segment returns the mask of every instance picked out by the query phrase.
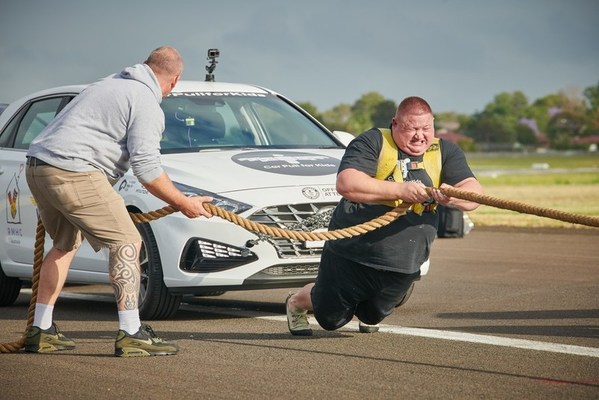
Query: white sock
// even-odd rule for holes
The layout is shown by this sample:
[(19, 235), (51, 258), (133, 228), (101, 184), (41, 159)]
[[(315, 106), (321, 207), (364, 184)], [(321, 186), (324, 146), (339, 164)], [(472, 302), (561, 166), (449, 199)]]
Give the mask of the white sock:
[(132, 335), (136, 333), (140, 329), (141, 325), (139, 314), (139, 310), (138, 309), (134, 310), (130, 310), (118, 311), (119, 325), (119, 330), (123, 330)]
[(43, 330), (49, 329), (52, 325), (53, 317), (53, 312), (54, 306), (52, 305), (36, 303), (35, 307), (34, 320), (31, 326), (36, 326)]

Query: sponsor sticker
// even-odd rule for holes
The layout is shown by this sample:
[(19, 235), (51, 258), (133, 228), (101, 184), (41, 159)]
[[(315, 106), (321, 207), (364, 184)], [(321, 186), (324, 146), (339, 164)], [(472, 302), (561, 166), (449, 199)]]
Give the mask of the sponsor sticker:
[(257, 151), (246, 153), (238, 154), (232, 157), (232, 161), (240, 165), (257, 170), (279, 174), (298, 176), (316, 176), (336, 174), (340, 163), (339, 159), (325, 155), (305, 152), (275, 151)]

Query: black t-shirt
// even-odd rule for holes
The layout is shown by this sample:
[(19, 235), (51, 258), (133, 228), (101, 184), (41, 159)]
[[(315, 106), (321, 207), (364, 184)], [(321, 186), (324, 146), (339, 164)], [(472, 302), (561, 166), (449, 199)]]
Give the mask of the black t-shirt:
[[(438, 221), (438, 215), (434, 212), (425, 212), (421, 215), (409, 212), (388, 225), (365, 234), (351, 238), (327, 241), (326, 248), (339, 256), (347, 258), (364, 265), (382, 270), (387, 270), (410, 274), (418, 271), (420, 267), (429, 257), (431, 245), (436, 237)], [(382, 135), (379, 130), (373, 128), (354, 139), (347, 148), (340, 165), (339, 172), (349, 167), (375, 177), (379, 156), (382, 146)], [(328, 230), (345, 228), (367, 222), (384, 214), (392, 209), (392, 207), (376, 204), (356, 203), (343, 198), (335, 209)], [(454, 143), (440, 140), (442, 162), (441, 183), (455, 185), (463, 180), (474, 176), (461, 149)], [(432, 181), (424, 169), (409, 171), (406, 181), (419, 181), (431, 188)], [(422, 161), (422, 157), (410, 156), (399, 150), (398, 159), (409, 159), (414, 162)]]

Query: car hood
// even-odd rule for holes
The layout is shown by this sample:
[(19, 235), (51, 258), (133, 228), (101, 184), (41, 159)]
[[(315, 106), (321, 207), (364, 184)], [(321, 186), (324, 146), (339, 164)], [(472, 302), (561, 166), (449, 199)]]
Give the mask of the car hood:
[(205, 150), (195, 153), (163, 154), (162, 159), (163, 167), (173, 181), (221, 194), (258, 189), (286, 186), (311, 185), (335, 185), (336, 175), (344, 149), (301, 149), (286, 150), (271, 149), (265, 150), (259, 149), (217, 150)]

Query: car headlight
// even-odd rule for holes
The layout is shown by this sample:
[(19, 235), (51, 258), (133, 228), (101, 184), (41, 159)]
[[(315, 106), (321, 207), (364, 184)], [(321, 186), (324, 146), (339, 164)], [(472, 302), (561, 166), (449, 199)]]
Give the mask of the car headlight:
[(248, 204), (241, 202), (201, 189), (197, 188), (177, 182), (172, 182), (176, 187), (187, 196), (210, 196), (214, 199), (211, 204), (230, 212), (237, 214), (239, 214), (251, 208), (252, 206)]

